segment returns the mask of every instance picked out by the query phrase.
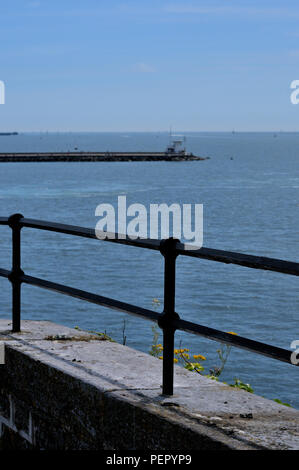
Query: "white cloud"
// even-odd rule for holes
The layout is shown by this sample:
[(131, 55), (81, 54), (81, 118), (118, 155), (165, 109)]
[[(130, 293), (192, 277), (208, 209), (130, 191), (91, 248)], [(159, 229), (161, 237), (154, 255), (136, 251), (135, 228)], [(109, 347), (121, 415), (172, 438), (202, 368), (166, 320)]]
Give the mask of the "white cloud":
[(288, 54), (291, 58), (298, 58), (299, 56), (299, 49), (292, 49), (294, 50), (290, 50), (289, 49)]
[(140, 63), (135, 64), (134, 69), (135, 71), (143, 73), (153, 73), (157, 70), (154, 67), (148, 64), (143, 62), (138, 62)]
[(28, 2), (27, 6), (31, 8), (38, 8), (41, 4), (41, 2), (39, 1), (30, 1), (32, 2)]
[(198, 6), (198, 5), (182, 3), (183, 4), (169, 4), (164, 7), (165, 12), (176, 14), (188, 14), (211, 15), (235, 15), (249, 17), (278, 18), (284, 17), (291, 18), (298, 17), (299, 13), (298, 8), (263, 7), (265, 8), (258, 7), (231, 5), (216, 4), (213, 6)]

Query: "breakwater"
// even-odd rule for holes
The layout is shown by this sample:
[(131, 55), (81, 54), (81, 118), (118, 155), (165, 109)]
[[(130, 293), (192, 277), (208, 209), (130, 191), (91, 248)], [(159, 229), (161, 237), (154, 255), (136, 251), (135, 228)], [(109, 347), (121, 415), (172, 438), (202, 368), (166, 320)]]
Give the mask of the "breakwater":
[(193, 155), (193, 154), (182, 155), (178, 154), (170, 155), (163, 152), (45, 152), (31, 153), (0, 153), (0, 162), (80, 162), (84, 161), (89, 162), (135, 161), (183, 161), (206, 160), (206, 158)]

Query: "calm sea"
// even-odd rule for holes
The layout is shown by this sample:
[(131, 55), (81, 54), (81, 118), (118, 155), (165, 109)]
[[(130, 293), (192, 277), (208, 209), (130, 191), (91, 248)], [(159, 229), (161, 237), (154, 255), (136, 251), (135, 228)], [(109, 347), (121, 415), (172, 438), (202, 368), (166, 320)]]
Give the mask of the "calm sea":
[[(166, 162), (56, 163), (0, 163), (0, 196), (2, 217), (20, 211), (24, 216), (94, 227), (97, 219), (94, 214), (97, 205), (104, 202), (117, 205), (117, 195), (126, 195), (128, 204), (137, 202), (149, 207), (149, 203), (202, 203), (204, 207), (204, 246), (298, 261), (299, 159), (299, 133), (186, 133), (188, 150), (212, 159), (198, 162)], [(297, 277), (181, 257), (178, 261), (177, 311), (185, 319), (239, 334), (288, 349), (292, 340), (299, 339), (298, 322), (299, 301)], [(113, 244), (23, 229), (23, 269), (28, 273), (152, 309), (153, 298), (163, 300), (163, 265), (161, 254)], [(23, 286), (23, 319), (46, 319), (67, 325), (106, 332), (118, 341), (122, 341), (124, 322), (127, 345), (145, 351), (149, 350), (152, 338), (151, 323), (29, 286)], [(84, 150), (161, 151), (168, 143), (168, 133), (73, 133), (37, 134), (0, 137), (0, 151), (51, 151)], [(299, 408), (297, 368), (233, 348), (221, 379), (231, 382), (237, 377), (252, 386), (257, 393), (270, 398), (278, 398)], [(176, 333), (177, 343), (207, 357), (206, 370), (217, 365), (217, 343), (191, 335)], [(1, 267), (10, 269), (10, 229), (1, 227), (0, 249)], [(0, 312), (1, 318), (10, 316), (11, 294), (7, 280), (0, 279)]]

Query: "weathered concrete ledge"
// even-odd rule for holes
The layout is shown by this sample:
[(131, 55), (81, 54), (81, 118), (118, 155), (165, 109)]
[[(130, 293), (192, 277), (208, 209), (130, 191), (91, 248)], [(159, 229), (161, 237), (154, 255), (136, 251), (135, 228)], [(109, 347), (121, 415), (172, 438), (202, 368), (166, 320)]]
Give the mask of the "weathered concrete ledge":
[(151, 356), (116, 343), (100, 340), (84, 332), (47, 322), (22, 321), (22, 333), (10, 333), (11, 323), (7, 320), (0, 320), (0, 341), (5, 341), (5, 364), (0, 366), (0, 448), (76, 449), (105, 450), (135, 449), (142, 450), (175, 450), (280, 449), (299, 449), (299, 411), (246, 392), (206, 378), (177, 366), (175, 368), (175, 395), (171, 397), (161, 396), (161, 361)]

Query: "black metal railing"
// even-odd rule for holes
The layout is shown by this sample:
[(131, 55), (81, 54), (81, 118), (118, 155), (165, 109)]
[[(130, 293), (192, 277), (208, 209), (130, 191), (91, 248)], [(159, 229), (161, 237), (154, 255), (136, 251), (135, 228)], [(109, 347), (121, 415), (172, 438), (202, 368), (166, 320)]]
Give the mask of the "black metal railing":
[(21, 270), (21, 229), (24, 227), (61, 233), (93, 239), (98, 239), (94, 229), (24, 218), (21, 214), (15, 214), (9, 217), (0, 217), (0, 225), (8, 225), (12, 230), (12, 267), (11, 271), (0, 269), (0, 276), (8, 278), (12, 285), (12, 332), (19, 332), (21, 327), (21, 283), (29, 284), (87, 301), (99, 305), (157, 322), (163, 332), (163, 395), (173, 395), (174, 357), (174, 336), (176, 330), (182, 330), (253, 352), (284, 362), (295, 365), (291, 361), (291, 351), (201, 325), (180, 319), (179, 315), (175, 311), (176, 258), (180, 255), (205, 259), (228, 264), (234, 264), (251, 268), (266, 270), (297, 276), (299, 275), (299, 263), (220, 250), (206, 248), (192, 249), (178, 240), (171, 238), (164, 240), (140, 239), (132, 239), (125, 235), (114, 234), (115, 238), (107, 237), (102, 240), (106, 241), (159, 251), (164, 256), (164, 308), (162, 314), (154, 311), (106, 297), (53, 282), (27, 275)]

